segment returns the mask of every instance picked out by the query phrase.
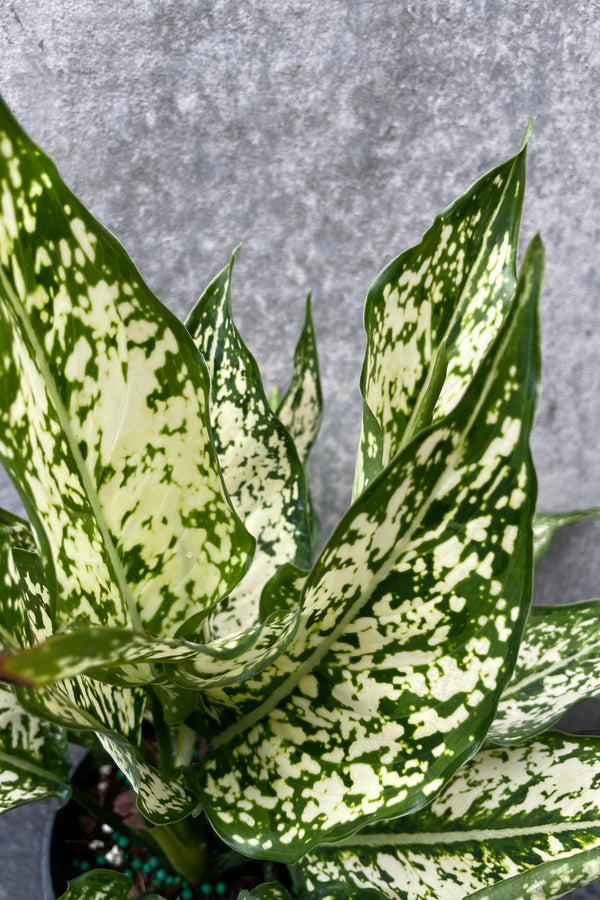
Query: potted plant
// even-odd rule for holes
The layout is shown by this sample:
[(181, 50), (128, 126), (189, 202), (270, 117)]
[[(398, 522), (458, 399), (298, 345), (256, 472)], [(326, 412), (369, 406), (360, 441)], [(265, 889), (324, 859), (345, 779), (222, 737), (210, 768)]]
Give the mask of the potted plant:
[(127, 821), (107, 823), (104, 866), (73, 879), (64, 898), (189, 897), (219, 893), (209, 878), (242, 856), (262, 861), (266, 884), (250, 888), (252, 897), (442, 897), (555, 896), (600, 874), (600, 747), (595, 739), (547, 732), (565, 708), (597, 691), (600, 677), (592, 655), (600, 617), (598, 601), (563, 607), (530, 607), (533, 564), (565, 517), (535, 517), (535, 477), (528, 444), (539, 388), (538, 302), (543, 270), (543, 245), (534, 237), (517, 278), (516, 258), (528, 132), (518, 154), (485, 176), (437, 218), (421, 242), (387, 265), (368, 291), (365, 319), (368, 343), (361, 381), (364, 409), (353, 502), (314, 562), (318, 528), (304, 467), (321, 418), (321, 392), (309, 305), (287, 393), (267, 400), (256, 364), (232, 322), (229, 290), (235, 255), (202, 295), (184, 326), (154, 297), (117, 241), (91, 217), (2, 105), (0, 112), (0, 458), (22, 498), (29, 521), (4, 512), (1, 522), (1, 807), (5, 809), (45, 796), (70, 797), (68, 736), (93, 749), (111, 777), (127, 780), (136, 798), (135, 836), (171, 876), (141, 869), (126, 875), (112, 850), (129, 837)]

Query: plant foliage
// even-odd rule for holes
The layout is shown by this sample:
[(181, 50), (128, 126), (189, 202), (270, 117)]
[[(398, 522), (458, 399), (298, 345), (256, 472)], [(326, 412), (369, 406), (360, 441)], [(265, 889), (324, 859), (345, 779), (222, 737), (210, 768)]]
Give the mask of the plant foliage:
[[(267, 399), (256, 363), (234, 325), (230, 303), (234, 256), (204, 292), (184, 326), (153, 296), (117, 240), (92, 218), (2, 104), (0, 121), (0, 459), (22, 498), (28, 519), (0, 513), (1, 809), (44, 796), (69, 797), (66, 730), (86, 744), (91, 733), (133, 785), (151, 836), (189, 871), (182, 846), (174, 850), (180, 821), (202, 810), (225, 843), (242, 854), (286, 862), (300, 897), (424, 898), (553, 896), (600, 874), (600, 754), (596, 740), (544, 733), (568, 707), (600, 690), (597, 646), (599, 600), (562, 608), (531, 607), (532, 568), (557, 529), (582, 514), (535, 516), (536, 483), (529, 446), (539, 387), (538, 305), (544, 264), (541, 240), (534, 237), (517, 274), (517, 244), (529, 130), (518, 154), (489, 173), (435, 219), (420, 243), (388, 264), (367, 292), (367, 349), (362, 373), (363, 419), (352, 505), (313, 562), (319, 532), (304, 468), (323, 410), (310, 301), (287, 393)], [(130, 881), (117, 872), (92, 872), (70, 883), (65, 899), (128, 896)], [(285, 887), (271, 882), (239, 896), (248, 900), (288, 897)], [(159, 762), (148, 758), (141, 732), (145, 719), (154, 726)], [(196, 734), (209, 745), (205, 759), (193, 760)]]

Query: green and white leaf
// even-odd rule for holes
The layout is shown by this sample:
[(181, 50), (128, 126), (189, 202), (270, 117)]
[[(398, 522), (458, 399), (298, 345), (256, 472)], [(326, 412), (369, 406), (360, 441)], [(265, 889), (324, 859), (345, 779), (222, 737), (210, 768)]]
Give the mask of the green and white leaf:
[(202, 623), (208, 640), (254, 626), (258, 622), (260, 594), (265, 583), (282, 564), (291, 563), (306, 568), (311, 564), (310, 526), (307, 509), (307, 488), (303, 469), (290, 436), (269, 406), (256, 362), (245, 346), (234, 324), (231, 311), (230, 285), (235, 252), (227, 266), (208, 287), (187, 320), (186, 326), (207, 363), (211, 383), (210, 412), (215, 444), (225, 484), (234, 507), (257, 542), (255, 557), (245, 577)]
[(279, 883), (275, 881), (271, 881), (262, 884), (255, 887), (250, 890), (243, 890), (237, 895), (237, 900), (292, 900), (290, 893)]
[(24, 708), (38, 713), (47, 720), (60, 724), (74, 731), (93, 731), (102, 745), (117, 765), (127, 776), (138, 795), (137, 802), (142, 814), (157, 825), (179, 820), (197, 806), (196, 798), (187, 790), (184, 772), (162, 772), (147, 763), (136, 748), (140, 746), (140, 728), (146, 701), (146, 693), (142, 690), (99, 684), (83, 675), (51, 687), (33, 690), (19, 689), (19, 701)]
[(292, 638), (297, 626), (299, 610), (274, 612), (266, 625), (258, 624), (237, 634), (220, 638), (205, 645), (181, 639), (158, 639), (140, 632), (96, 628), (55, 635), (43, 643), (0, 659), (0, 676), (33, 687), (43, 686), (87, 672), (97, 680), (120, 684), (121, 680), (128, 685), (158, 683), (164, 681), (166, 675), (175, 683), (189, 688), (198, 689), (209, 686), (222, 687), (242, 681), (264, 668), (280, 654)]
[[(316, 341), (311, 310), (311, 297), (309, 293), (307, 301), (304, 326), (295, 350), (293, 371), (290, 386), (282, 399), (277, 395), (274, 407), (270, 397), (268, 402), (293, 438), (301, 462), (305, 465), (311, 448), (317, 435), (322, 418), (323, 408)], [(320, 525), (309, 489), (307, 498), (311, 535), (311, 546), (314, 553), (318, 547), (321, 532)]]
[[(52, 688), (39, 691), (18, 690), (19, 701), (28, 712), (62, 727), (76, 730), (103, 729), (119, 733), (138, 745), (146, 697), (138, 690), (99, 684), (82, 675), (62, 681)], [(51, 603), (40, 559), (36, 552), (22, 547), (28, 546), (27, 540), (21, 540), (18, 535), (23, 521), (19, 520), (15, 529), (7, 528), (0, 530), (0, 546), (8, 547), (8, 567), (5, 571), (5, 586), (9, 577), (13, 578), (12, 584), (17, 592), (23, 617), (21, 635), (24, 643), (33, 643), (39, 640), (45, 641), (51, 633), (49, 614)], [(9, 608), (7, 590), (0, 605), (0, 615), (5, 617)], [(10, 514), (5, 514), (4, 521), (9, 522)]]
[(69, 780), (70, 763), (65, 735), (61, 730), (23, 710), (18, 702), (14, 688), (0, 684), (0, 813), (35, 800), (53, 796), (66, 803), (70, 793)]
[(147, 763), (137, 751), (126, 741), (117, 735), (97, 732), (98, 739), (118, 767), (128, 779), (137, 795), (137, 806), (141, 813), (154, 825), (170, 824), (181, 820), (194, 811), (198, 805), (197, 799), (187, 786), (185, 773), (181, 768), (168, 771), (161, 770)]
[(482, 900), (540, 900), (556, 896), (600, 876), (600, 742), (593, 738), (576, 738), (552, 732), (523, 746), (481, 750), (460, 772), (430, 806), (413, 815), (380, 824), (345, 840), (342, 844), (324, 846), (312, 851), (292, 868), (294, 882), (299, 892), (312, 892), (331, 881), (344, 883), (353, 888), (375, 889), (389, 900), (461, 900), (470, 896)]
[(529, 129), (518, 155), (486, 175), (436, 218), (420, 243), (389, 263), (368, 290), (365, 311), (367, 346), (361, 379), (364, 407), (363, 424), (356, 469), (354, 492), (355, 498), (369, 484), (418, 429), (429, 423), (422, 416), (426, 410), (430, 421), (437, 421), (453, 409), (463, 394), (502, 324), (515, 289), (518, 230), (525, 184), (525, 160)]
[(277, 408), (277, 415), (292, 437), (301, 462), (305, 464), (321, 423), (323, 407), (316, 342), (311, 311), (311, 298), (309, 294), (306, 306), (305, 319), (302, 333), (295, 350), (293, 371), (290, 386)]
[(207, 420), (208, 377), (199, 355), (184, 327), (155, 299), (116, 240), (92, 218), (61, 181), (53, 164), (33, 145), (1, 103), (0, 118), (0, 389), (6, 399), (0, 410), (0, 458), (19, 489), (33, 526), (55, 608), (56, 625), (66, 625), (83, 616), (92, 624), (143, 627), (153, 633), (168, 635), (229, 591), (244, 572), (253, 543), (229, 505), (222, 484)]
[(600, 696), (600, 599), (586, 602), (556, 606), (535, 606), (531, 608), (522, 640), (514, 673), (501, 698), (494, 721), (487, 736), (488, 741), (501, 745), (517, 743), (534, 736), (555, 724), (567, 710), (580, 701)]
[(533, 523), (533, 549), (535, 562), (542, 558), (549, 550), (552, 539), (557, 532), (564, 527), (591, 516), (597, 515), (600, 509), (594, 508), (589, 510), (564, 513), (556, 513), (536, 514)]
[[(66, 892), (62, 894), (59, 900), (128, 900), (133, 884), (132, 879), (124, 874), (114, 871), (102, 869), (96, 869), (87, 872), (71, 881)], [(137, 900), (165, 900), (158, 894), (145, 892), (136, 895)]]
[(406, 813), (426, 804), (482, 742), (514, 664), (530, 600), (534, 478), (528, 446), (538, 387), (537, 303), (544, 254), (536, 238), (526, 257), (513, 310), (455, 412), (419, 435), (363, 493), (343, 519), (305, 582), (299, 631), (282, 657), (256, 678), (231, 691), (208, 691), (201, 696), (213, 752), (196, 774), (199, 797), (214, 827), (235, 849), (292, 861), (315, 844), (340, 839), (368, 822)]
[(2, 586), (2, 602), (0, 606), (0, 640), (6, 653), (45, 639), (52, 634), (51, 605), (41, 563), (28, 522), (4, 510), (0, 510), (0, 579)]
[(80, 675), (49, 687), (33, 689), (18, 688), (19, 703), (31, 713), (72, 731), (101, 731), (121, 735), (135, 746), (139, 745), (142, 719), (146, 704), (146, 693), (140, 689), (100, 683), (84, 675)]
[(15, 548), (33, 552), (37, 552), (35, 540), (28, 522), (15, 514), (0, 508), (0, 531), (9, 535), (11, 546)]

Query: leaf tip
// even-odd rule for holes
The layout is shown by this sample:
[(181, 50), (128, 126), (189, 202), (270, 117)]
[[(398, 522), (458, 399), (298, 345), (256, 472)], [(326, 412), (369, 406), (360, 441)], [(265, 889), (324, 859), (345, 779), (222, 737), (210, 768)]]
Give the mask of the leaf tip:
[(523, 152), (527, 148), (537, 116), (532, 116), (529, 120), (519, 147), (519, 153)]

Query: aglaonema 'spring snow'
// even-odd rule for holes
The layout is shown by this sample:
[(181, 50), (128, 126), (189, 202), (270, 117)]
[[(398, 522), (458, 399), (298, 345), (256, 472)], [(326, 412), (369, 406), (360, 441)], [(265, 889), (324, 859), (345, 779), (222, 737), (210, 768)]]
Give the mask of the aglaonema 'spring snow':
[[(268, 403), (258, 369), (233, 323), (230, 298), (234, 254), (182, 324), (152, 295), (124, 250), (65, 187), (55, 168), (0, 106), (0, 459), (23, 500), (28, 522), (5, 511), (0, 516), (1, 809), (42, 797), (70, 795), (67, 735), (101, 747), (131, 782), (146, 825), (142, 837), (192, 884), (208, 877), (202, 821), (240, 854), (285, 863), (298, 897), (431, 898), (554, 896), (600, 875), (600, 747), (594, 739), (545, 733), (568, 706), (599, 691), (600, 601), (558, 608), (530, 606), (533, 563), (568, 516), (534, 516), (536, 486), (529, 445), (539, 386), (538, 304), (543, 268), (543, 245), (534, 237), (517, 275), (517, 239), (524, 188), (527, 136), (518, 154), (485, 176), (438, 217), (419, 244), (391, 261), (368, 289), (365, 318), (368, 341), (361, 382), (364, 407), (352, 505), (313, 563), (318, 528), (304, 467), (321, 418), (321, 394), (310, 303), (297, 349), (289, 391)], [(70, 900), (128, 897), (132, 880), (111, 869), (82, 874), (63, 895)], [(285, 898), (286, 887), (272, 880), (245, 898)], [(159, 762), (149, 759), (141, 732), (145, 719), (155, 731)], [(209, 748), (201, 759), (193, 754), (200, 736)]]

